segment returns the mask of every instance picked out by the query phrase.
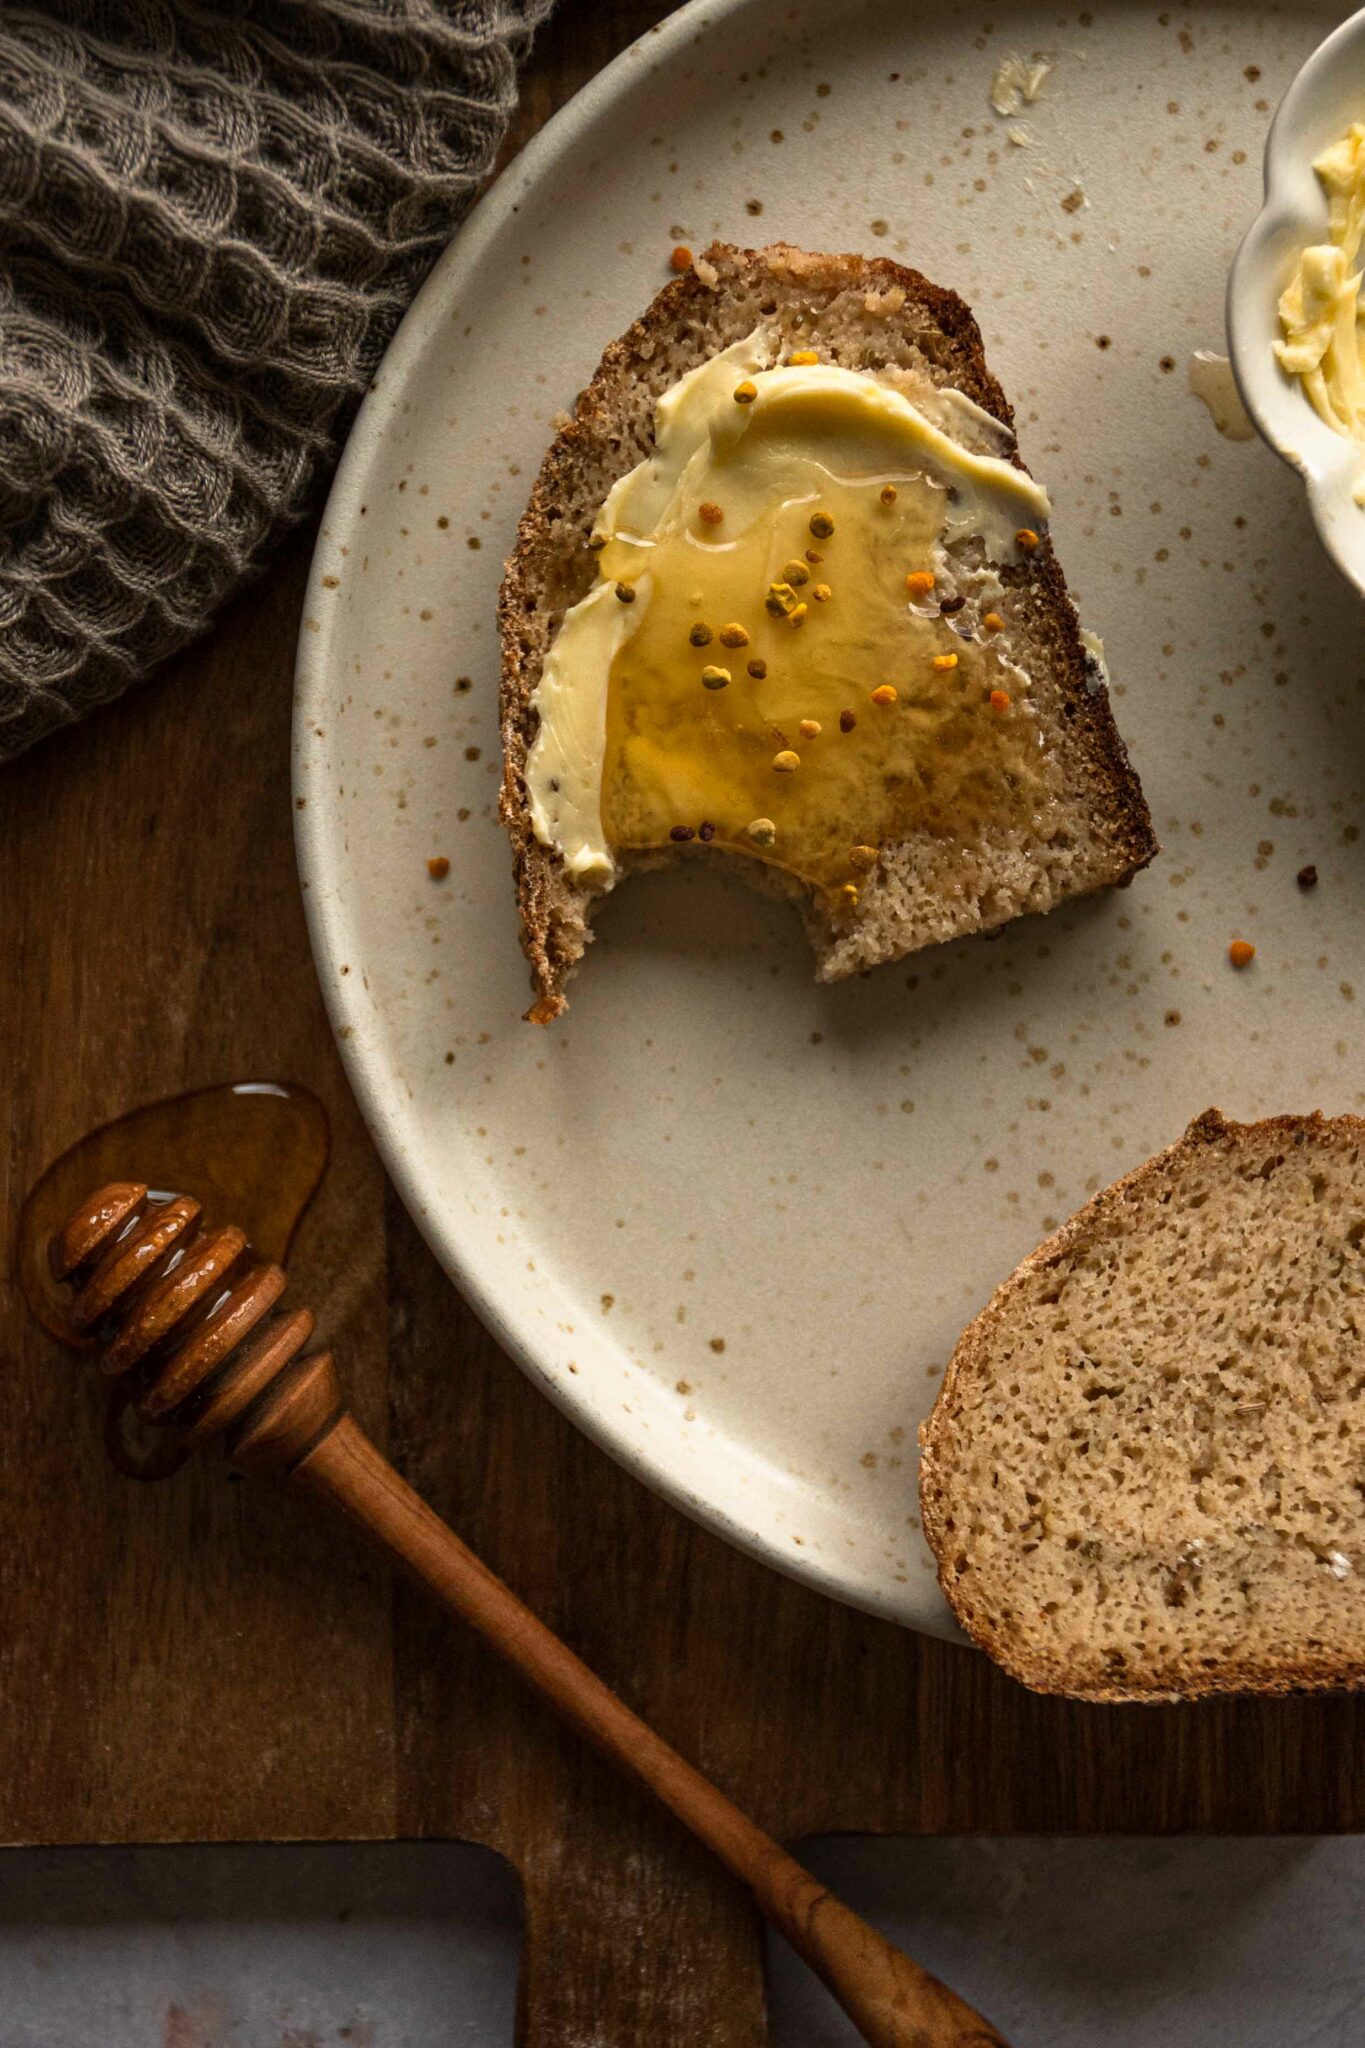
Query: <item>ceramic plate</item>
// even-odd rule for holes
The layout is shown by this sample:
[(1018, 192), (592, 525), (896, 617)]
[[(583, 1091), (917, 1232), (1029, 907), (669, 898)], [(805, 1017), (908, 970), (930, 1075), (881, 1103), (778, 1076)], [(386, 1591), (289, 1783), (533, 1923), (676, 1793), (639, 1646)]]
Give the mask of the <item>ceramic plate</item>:
[[(406, 319), (357, 421), (325, 517), (301, 636), (296, 737), (300, 857), (318, 963), (351, 1076), (395, 1182), (452, 1278), (541, 1387), (646, 1482), (753, 1552), (838, 1596), (929, 1631), (950, 1629), (916, 1517), (915, 1437), (958, 1331), (1022, 1255), (1090, 1193), (1174, 1137), (1211, 1102), (1233, 1115), (1362, 1105), (1364, 711), (1358, 606), (1319, 551), (1297, 478), (1260, 443), (1224, 440), (1186, 383), (1191, 351), (1221, 347), (1227, 262), (1259, 205), (1261, 153), (1273, 104), (1334, 17), (1305, 8), (1055, 9), (695, 0), (605, 71), (525, 152), (471, 218)], [(495, 590), (520, 510), (555, 425), (601, 353), (666, 278), (668, 250), (716, 236), (899, 256), (968, 297), (1018, 412), (1023, 452), (1055, 496), (1055, 537), (1085, 621), (1106, 638), (1118, 717), (1145, 783), (1165, 851), (1132, 888), (830, 988), (817, 988), (795, 917), (715, 864), (633, 879), (606, 907), (564, 1020), (544, 1032), (521, 1023), (528, 992), (497, 805)], [(996, 65), (1013, 50), (1052, 59), (1042, 99), (1011, 120), (990, 103)], [(1234, 936), (1258, 948), (1249, 970), (1227, 963)]]

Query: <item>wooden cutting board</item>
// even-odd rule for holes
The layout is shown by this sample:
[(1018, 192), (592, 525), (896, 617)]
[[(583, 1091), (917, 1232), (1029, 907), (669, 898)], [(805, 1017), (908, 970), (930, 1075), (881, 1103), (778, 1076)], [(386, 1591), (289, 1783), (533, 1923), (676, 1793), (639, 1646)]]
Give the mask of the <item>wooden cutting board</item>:
[[(290, 672), (310, 543), (305, 535), (189, 654), (151, 684), (0, 774), (0, 1048), (13, 1125), (0, 1179), (11, 1249), (18, 1201), (44, 1164), (93, 1124), (176, 1089), (258, 1075), (307, 1083), (332, 1116), (334, 1159), (292, 1260), (296, 1296), (317, 1305), (362, 1420), (438, 1510), (640, 1711), (782, 1837), (817, 1831), (1358, 1830), (1365, 1826), (1365, 1704), (1347, 1699), (1096, 1710), (1033, 1699), (968, 1651), (918, 1639), (774, 1576), (665, 1507), (579, 1436), (502, 1355), (455, 1297), (387, 1185), (343, 1080), (314, 981), (294, 868), (289, 777)], [(743, 1896), (677, 1829), (623, 1788), (463, 1635), (299, 1501), (227, 1478), (213, 1457), (152, 1488), (129, 1483), (105, 1464), (94, 1392), (78, 1367), (30, 1322), (7, 1278), (0, 1309), (7, 1424), (0, 1436), (0, 1839), (13, 1843), (421, 1837), (473, 1839), (509, 1856), (523, 1879), (527, 1928), (520, 2038), (536, 2048), (683, 2043), (750, 2048), (766, 2039), (758, 1930)], [(645, 0), (566, 0), (532, 58), (514, 147), (661, 9)]]

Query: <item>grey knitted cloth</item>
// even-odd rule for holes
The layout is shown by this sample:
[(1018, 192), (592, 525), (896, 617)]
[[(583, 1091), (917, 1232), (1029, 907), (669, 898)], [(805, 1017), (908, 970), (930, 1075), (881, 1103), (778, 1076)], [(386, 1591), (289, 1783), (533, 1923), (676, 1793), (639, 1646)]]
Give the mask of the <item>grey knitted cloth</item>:
[(201, 629), (215, 608), (314, 498), (354, 406), (404, 309), (488, 170), (514, 104), (517, 61), (551, 0), (56, 0), (28, 6), (0, 0), (0, 760), (108, 699)]

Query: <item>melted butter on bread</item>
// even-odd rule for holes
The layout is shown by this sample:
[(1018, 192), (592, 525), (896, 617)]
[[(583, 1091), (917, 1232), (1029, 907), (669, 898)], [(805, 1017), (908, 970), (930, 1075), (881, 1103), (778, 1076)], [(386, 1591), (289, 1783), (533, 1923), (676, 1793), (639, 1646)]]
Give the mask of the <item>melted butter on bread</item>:
[(839, 901), (851, 902), (879, 847), (918, 829), (969, 841), (984, 822), (1006, 815), (1040, 819), (1054, 799), (1025, 674), (1008, 659), (1007, 635), (990, 627), (989, 578), (959, 577), (949, 549), (974, 539), (990, 564), (1021, 561), (1050, 511), (1044, 491), (1007, 459), (965, 445), (999, 424), (957, 394), (941, 393), (940, 415), (973, 430), (959, 439), (889, 379), (804, 359), (775, 366), (759, 332), (697, 366), (657, 401), (654, 452), (613, 487), (595, 524), (599, 579), (566, 614), (546, 657), (534, 699), (540, 723), (525, 769), (533, 831), (581, 882), (609, 886), (621, 855), (700, 838), (780, 867)]

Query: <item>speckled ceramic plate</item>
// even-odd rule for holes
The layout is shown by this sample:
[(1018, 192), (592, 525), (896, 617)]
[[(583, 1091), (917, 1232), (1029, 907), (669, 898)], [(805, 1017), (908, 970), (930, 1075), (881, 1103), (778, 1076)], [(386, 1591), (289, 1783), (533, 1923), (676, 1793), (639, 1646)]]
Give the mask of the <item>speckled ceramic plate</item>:
[[(1307, 9), (963, 8), (850, 0), (696, 0), (622, 57), (544, 131), (470, 220), (406, 319), (358, 420), (325, 517), (302, 635), (296, 720), (300, 850), (318, 963), (352, 1078), (396, 1183), (451, 1276), (544, 1389), (640, 1477), (747, 1548), (839, 1596), (928, 1630), (949, 1628), (915, 1513), (915, 1436), (957, 1332), (1023, 1254), (1093, 1190), (1171, 1139), (1210, 1102), (1235, 1115), (1365, 1103), (1356, 988), (1365, 996), (1361, 819), (1365, 782), (1360, 610), (1318, 549), (1297, 478), (1258, 442), (1224, 441), (1186, 384), (1191, 350), (1222, 347), (1224, 276), (1257, 207), (1264, 131), (1283, 87), (1335, 17)], [(496, 595), (500, 566), (557, 413), (665, 276), (668, 249), (715, 235), (902, 256), (970, 299), (1018, 411), (1024, 454), (1054, 492), (1056, 538), (1084, 618), (1107, 639), (1117, 703), (1166, 850), (1131, 889), (822, 990), (792, 914), (715, 865), (633, 879), (606, 908), (565, 1021), (529, 1028), (505, 841), (497, 825)], [(992, 110), (992, 74), (1010, 49), (1053, 58), (1044, 98), (1013, 121)], [(1256, 943), (1251, 969), (1228, 966), (1233, 936)]]

